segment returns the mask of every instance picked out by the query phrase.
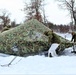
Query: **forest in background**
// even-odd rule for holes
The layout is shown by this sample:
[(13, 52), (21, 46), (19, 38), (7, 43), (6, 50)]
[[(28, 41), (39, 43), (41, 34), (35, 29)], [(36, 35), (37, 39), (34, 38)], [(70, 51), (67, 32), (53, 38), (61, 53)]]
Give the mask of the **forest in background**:
[[(48, 21), (47, 17), (45, 13), (46, 9), (45, 11), (45, 6), (48, 4), (45, 4), (45, 0), (29, 0), (29, 2), (28, 2), (24, 0), (24, 8), (20, 11), (23, 11), (25, 14), (25, 18), (24, 23), (29, 20), (33, 18), (38, 20), (39, 22), (43, 23), (43, 24), (51, 29), (56, 32), (64, 33), (72, 31), (75, 31), (76, 29), (76, 14), (75, 16), (76, 12), (76, 8), (75, 4), (76, 6), (75, 0), (67, 0), (69, 1), (65, 0), (55, 0), (60, 3), (60, 6), (64, 9), (68, 10), (69, 11), (69, 15), (71, 19), (71, 23), (70, 21), (69, 24), (65, 25), (62, 24), (58, 25)], [(10, 16), (10, 12), (7, 12), (9, 11), (5, 9), (1, 9), (0, 12), (0, 31), (2, 32), (6, 30), (8, 30), (13, 27), (15, 27), (20, 25), (22, 24), (17, 24), (15, 20), (13, 21), (11, 21)]]

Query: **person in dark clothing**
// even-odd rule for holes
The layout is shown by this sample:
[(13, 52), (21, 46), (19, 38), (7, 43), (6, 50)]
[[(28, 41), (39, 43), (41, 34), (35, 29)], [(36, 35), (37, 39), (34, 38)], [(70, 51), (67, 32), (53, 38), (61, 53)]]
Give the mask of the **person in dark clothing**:
[(74, 32), (70, 33), (72, 34), (72, 39), (70, 40), (74, 42), (73, 45), (73, 51), (70, 53), (76, 53), (76, 44), (75, 46), (76, 38), (76, 33)]
[(76, 33), (74, 32), (70, 33), (72, 34), (72, 39), (70, 40), (76, 42)]

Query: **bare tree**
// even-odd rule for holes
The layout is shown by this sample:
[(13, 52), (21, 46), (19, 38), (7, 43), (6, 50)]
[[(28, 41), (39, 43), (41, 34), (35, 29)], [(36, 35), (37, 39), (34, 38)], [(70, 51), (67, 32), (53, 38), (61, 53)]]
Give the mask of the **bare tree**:
[(60, 6), (64, 9), (67, 9), (69, 11), (71, 18), (73, 24), (76, 25), (76, 5), (75, 0), (55, 0), (59, 2), (60, 2)]
[(34, 18), (41, 22), (42, 22), (42, 17), (41, 10), (40, 10), (42, 6), (42, 2), (45, 0), (30, 0), (30, 3), (29, 4), (25, 3), (24, 12), (28, 11), (27, 12), (27, 18), (28, 20)]
[(10, 22), (9, 14), (10, 15), (7, 11), (8, 10), (3, 9), (2, 11), (1, 9), (0, 20), (1, 25), (3, 25), (3, 27), (7, 26)]

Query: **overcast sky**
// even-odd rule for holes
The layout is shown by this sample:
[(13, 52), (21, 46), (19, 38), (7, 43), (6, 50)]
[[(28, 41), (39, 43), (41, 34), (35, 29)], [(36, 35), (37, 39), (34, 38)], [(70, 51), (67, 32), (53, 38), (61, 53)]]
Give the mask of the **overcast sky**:
[[(46, 4), (47, 3), (45, 7), (46, 15), (49, 21), (55, 24), (66, 24), (70, 22), (70, 19), (67, 11), (63, 10), (60, 9), (57, 4), (54, 0), (46, 0)], [(23, 22), (24, 18), (24, 12), (23, 12), (20, 10), (24, 8), (24, 4), (23, 1), (25, 0), (0, 0), (0, 9), (7, 9), (11, 14), (11, 16), (10, 16), (12, 20), (16, 20), (17, 23)]]

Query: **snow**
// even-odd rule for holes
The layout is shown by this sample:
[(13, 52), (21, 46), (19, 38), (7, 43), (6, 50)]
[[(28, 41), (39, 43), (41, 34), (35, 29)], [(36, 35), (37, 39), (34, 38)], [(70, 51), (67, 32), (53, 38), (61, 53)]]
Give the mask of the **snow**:
[(12, 51), (17, 52), (18, 50), (17, 46), (13, 46), (11, 49)]
[(63, 37), (64, 38), (65, 38), (69, 40), (71, 40), (72, 36), (71, 34), (67, 33), (55, 33)]
[[(71, 47), (67, 48), (66, 48), (63, 55), (55, 57), (46, 57), (43, 55), (39, 56), (41, 55), (30, 56), (26, 57), (21, 57), (17, 56), (15, 60), (10, 64), (12, 65), (6, 66), (6, 65), (10, 63), (11, 62), (14, 57), (15, 59), (15, 56), (11, 55), (1, 54), (0, 52), (0, 75), (4, 74), (8, 74), (6, 75), (11, 74), (9, 75), (13, 74), (17, 74), (32, 75), (76, 75), (76, 54), (72, 53), (71, 52), (73, 48)], [(5, 65), (5, 66), (1, 66), (1, 65)], [(52, 48), (54, 46), (53, 44)]]
[[(32, 75), (34, 74), (41, 75), (41, 74), (50, 75), (48, 74), (55, 75), (53, 74), (58, 75), (62, 74), (60, 75), (64, 74), (62, 75), (67, 74), (65, 75), (70, 74), (76, 74), (76, 64), (75, 66), (76, 62), (75, 60), (76, 58), (75, 56), (68, 56), (54, 57), (51, 58), (42, 56), (35, 55), (37, 56), (30, 56), (25, 58), (23, 57), (17, 57), (12, 63), (8, 68), (8, 66), (2, 67), (0, 66), (0, 74), (19, 74)], [(1, 65), (3, 64), (7, 64), (15, 57), (13, 56), (9, 56), (5, 57), (5, 58), (1, 56), (0, 59), (1, 62), (0, 63)]]

